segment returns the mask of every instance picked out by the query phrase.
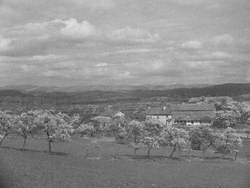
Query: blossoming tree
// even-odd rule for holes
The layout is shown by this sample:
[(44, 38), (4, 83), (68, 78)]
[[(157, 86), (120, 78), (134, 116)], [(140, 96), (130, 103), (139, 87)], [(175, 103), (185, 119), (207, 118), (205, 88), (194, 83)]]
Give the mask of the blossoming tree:
[(34, 121), (36, 117), (36, 112), (34, 111), (27, 111), (29, 112), (25, 112), (18, 116), (16, 116), (15, 125), (15, 130), (17, 133), (19, 135), (23, 137), (23, 142), (22, 149), (24, 149), (25, 148), (28, 137), (28, 136), (32, 136), (32, 131), (36, 129), (36, 125)]
[(228, 128), (223, 131), (225, 132), (219, 133), (217, 134), (216, 145), (217, 152), (225, 154), (227, 154), (235, 152), (235, 160), (236, 160), (238, 152), (238, 150), (242, 145), (242, 140), (238, 134), (237, 136), (236, 130), (232, 128)]
[(184, 148), (188, 147), (189, 143), (189, 136), (187, 131), (181, 128), (177, 128), (171, 125), (169, 125), (165, 127), (161, 134), (160, 139), (160, 144), (163, 146), (168, 146), (171, 148), (171, 152), (169, 155), (170, 158), (173, 158), (174, 154), (177, 150), (177, 149), (180, 150)]
[(11, 132), (12, 131), (14, 130), (14, 125), (15, 117), (12, 115), (5, 113), (7, 112), (0, 111), (0, 144), (1, 146), (3, 142), (6, 138)]
[(147, 154), (148, 158), (150, 158), (151, 150), (154, 149), (158, 149), (160, 145), (159, 144), (160, 136), (164, 126), (160, 121), (154, 120), (148, 120), (144, 122), (143, 131), (143, 135), (141, 141), (147, 148)]
[(73, 132), (73, 129), (71, 125), (66, 121), (65, 122), (64, 115), (61, 113), (57, 113), (53, 111), (45, 110), (39, 113), (35, 121), (36, 121), (36, 124), (41, 127), (42, 131), (44, 131), (45, 132), (48, 143), (49, 152), (53, 151), (52, 150), (52, 143), (54, 143), (60, 141), (69, 141)]

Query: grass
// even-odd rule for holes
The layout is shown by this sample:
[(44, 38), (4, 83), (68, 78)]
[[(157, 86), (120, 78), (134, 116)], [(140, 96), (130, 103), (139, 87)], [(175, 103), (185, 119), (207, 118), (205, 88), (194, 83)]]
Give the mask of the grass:
[(28, 139), (26, 151), (21, 151), (22, 140), (18, 136), (5, 141), (2, 148), (0, 148), (0, 177), (0, 188), (2, 183), (6, 183), (1, 187), (28, 188), (112, 188), (153, 188), (157, 187), (168, 188), (241, 188), (250, 188), (250, 163), (247, 162), (250, 160), (250, 141), (245, 141), (244, 146), (241, 150), (237, 161), (232, 160), (233, 156), (228, 156), (223, 158), (218, 154), (208, 152), (204, 160), (200, 152), (184, 153), (177, 153), (175, 159), (170, 159), (166, 157), (169, 151), (165, 149), (154, 151), (150, 160), (145, 157), (146, 150), (138, 151), (136, 158), (133, 154), (133, 149), (125, 145), (119, 145), (115, 143), (110, 139), (87, 139), (76, 137), (69, 143), (59, 143), (53, 146), (54, 153), (50, 154), (46, 152), (47, 148), (47, 144), (45, 140), (41, 139)]

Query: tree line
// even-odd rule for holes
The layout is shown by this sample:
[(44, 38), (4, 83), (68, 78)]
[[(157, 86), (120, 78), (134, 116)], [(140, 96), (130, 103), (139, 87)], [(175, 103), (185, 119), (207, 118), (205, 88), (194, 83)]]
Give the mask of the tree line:
[(170, 148), (169, 158), (173, 158), (176, 151), (180, 150), (200, 150), (204, 152), (211, 147), (214, 151), (227, 154), (237, 151), (242, 145), (242, 140), (234, 128), (228, 127), (222, 131), (218, 131), (208, 126), (183, 126), (170, 122), (166, 125), (156, 120), (144, 120), (146, 121), (128, 120), (123, 113), (113, 117), (109, 123), (97, 122), (89, 122), (87, 123), (81, 122), (79, 115), (69, 115), (51, 110), (34, 110), (21, 113), (22, 114), (10, 114), (0, 110), (0, 146), (8, 136), (13, 134), (23, 137), (22, 149), (25, 149), (28, 138), (43, 134), (48, 144), (48, 151), (52, 153), (52, 145), (58, 142), (70, 141), (72, 136), (76, 134), (93, 137), (98, 135), (115, 137), (117, 142), (127, 144), (133, 148), (135, 156), (138, 149), (146, 148), (146, 156), (151, 157), (153, 150), (160, 148)]

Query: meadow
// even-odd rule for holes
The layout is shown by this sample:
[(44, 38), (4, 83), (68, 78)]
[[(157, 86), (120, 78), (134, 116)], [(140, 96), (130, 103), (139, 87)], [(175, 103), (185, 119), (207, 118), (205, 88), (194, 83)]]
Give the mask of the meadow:
[(77, 188), (81, 187), (86, 188), (151, 188), (161, 187), (178, 188), (250, 188), (250, 140), (245, 140), (243, 146), (240, 150), (237, 160), (235, 162), (232, 155), (223, 156), (220, 154), (216, 154), (211, 151), (206, 151), (205, 157), (200, 151), (177, 152), (175, 158), (171, 159), (167, 157), (170, 151), (165, 148), (153, 151), (150, 160), (145, 156), (146, 150), (139, 150), (136, 156), (133, 155), (133, 149), (126, 145), (118, 144), (111, 138), (85, 138), (77, 136), (73, 137), (71, 142), (65, 143), (58, 143), (53, 146), (53, 153), (46, 152), (47, 148), (47, 142), (44, 138), (36, 139), (29, 138), (25, 151), (20, 150), (22, 143), (22, 138), (14, 136), (7, 139), (0, 149), (0, 163), (1, 167), (0, 171), (2, 186), (6, 187), (21, 188)]

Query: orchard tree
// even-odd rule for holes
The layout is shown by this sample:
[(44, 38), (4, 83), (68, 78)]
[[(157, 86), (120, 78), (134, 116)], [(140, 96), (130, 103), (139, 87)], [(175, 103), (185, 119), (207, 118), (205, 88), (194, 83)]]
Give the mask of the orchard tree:
[(150, 158), (151, 154), (151, 150), (154, 149), (158, 149), (160, 145), (159, 144), (159, 139), (158, 137), (150, 136), (146, 136), (146, 135), (142, 138), (141, 142), (147, 147), (147, 157)]
[(134, 155), (136, 155), (137, 149), (138, 151), (141, 147), (142, 149), (142, 143), (140, 143), (141, 139), (142, 139), (143, 133), (144, 124), (141, 122), (134, 120), (133, 120), (128, 124), (129, 128), (128, 135), (127, 134), (128, 139), (132, 137), (133, 141), (134, 142), (128, 144), (134, 149)]
[(246, 138), (249, 139), (250, 137), (250, 127), (248, 126), (245, 131), (246, 135)]
[(232, 107), (232, 111), (234, 111), (237, 115), (238, 113), (238, 119), (237, 117), (238, 122), (243, 124), (247, 122), (248, 118), (250, 118), (250, 107), (247, 103), (241, 102), (235, 102), (231, 105)]
[(52, 150), (52, 143), (54, 143), (60, 141), (69, 141), (73, 132), (73, 129), (71, 125), (63, 118), (62, 117), (62, 113), (58, 114), (53, 111), (45, 110), (38, 114), (38, 115), (36, 119), (36, 122), (41, 128), (45, 133), (47, 137), (49, 152), (53, 151)]
[(216, 145), (217, 152), (223, 153), (224, 154), (228, 154), (234, 152), (235, 152), (235, 161), (237, 157), (238, 150), (242, 145), (242, 139), (236, 134), (236, 130), (231, 128), (226, 128), (223, 133), (219, 133), (217, 134)]
[(133, 141), (135, 144), (138, 143), (140, 138), (143, 134), (143, 130), (144, 126), (143, 123), (140, 122), (135, 120), (133, 120), (129, 123), (128, 127), (129, 125), (128, 137), (132, 136), (133, 140)]
[(171, 151), (169, 155), (170, 158), (173, 158), (174, 154), (177, 150), (182, 150), (183, 148), (187, 148), (189, 145), (189, 136), (187, 131), (181, 128), (177, 128), (171, 125), (167, 125), (169, 126), (165, 127), (161, 134), (160, 140), (160, 144), (164, 146), (169, 146), (171, 149)]
[(216, 137), (213, 132), (213, 131), (210, 127), (206, 126), (193, 126), (195, 127), (191, 127), (191, 129), (189, 133), (190, 140), (191, 144), (191, 148), (194, 150), (202, 150), (204, 151), (208, 149), (209, 147), (214, 145), (216, 138)]
[(74, 114), (71, 116), (68, 115), (64, 113), (59, 112), (61, 113), (58, 113), (58, 115), (60, 115), (68, 124), (72, 126), (72, 128), (76, 129), (77, 128), (81, 125), (81, 119), (79, 114)]
[(147, 120), (144, 122), (143, 131), (143, 136), (141, 140), (141, 141), (147, 148), (147, 155), (150, 159), (151, 150), (153, 149), (157, 149), (159, 148), (159, 144), (160, 136), (164, 126), (160, 121), (156, 120)]
[(216, 128), (220, 128), (235, 127), (237, 124), (237, 120), (239, 119), (240, 115), (234, 111), (218, 111), (216, 114), (216, 119), (214, 121), (212, 126)]
[(32, 136), (32, 131), (36, 129), (36, 125), (34, 121), (35, 121), (36, 115), (37, 114), (33, 111), (27, 111), (29, 112), (25, 112), (18, 116), (17, 117), (15, 123), (15, 129), (19, 135), (23, 137), (23, 142), (22, 149), (24, 149), (25, 148), (28, 137), (28, 136)]
[(1, 146), (3, 142), (6, 138), (14, 129), (15, 116), (13, 115), (7, 114), (6, 112), (0, 111), (0, 146)]
[(93, 136), (95, 132), (95, 128), (94, 128), (93, 124), (83, 124), (85, 123), (81, 124), (76, 130), (75, 128), (75, 133), (79, 133), (81, 136), (81, 138), (84, 134), (85, 135)]
[(117, 113), (113, 116), (112, 121), (110, 128), (114, 135), (116, 139), (121, 139), (121, 137), (126, 137), (125, 135), (128, 130), (127, 131), (128, 127), (128, 121), (123, 113), (119, 112)]
[(221, 109), (217, 112), (217, 116), (216, 119), (213, 124), (214, 127), (219, 128), (235, 127), (236, 126), (240, 123), (241, 124), (245, 124), (250, 117), (250, 107), (247, 103), (230, 100), (221, 104), (219, 109)]

